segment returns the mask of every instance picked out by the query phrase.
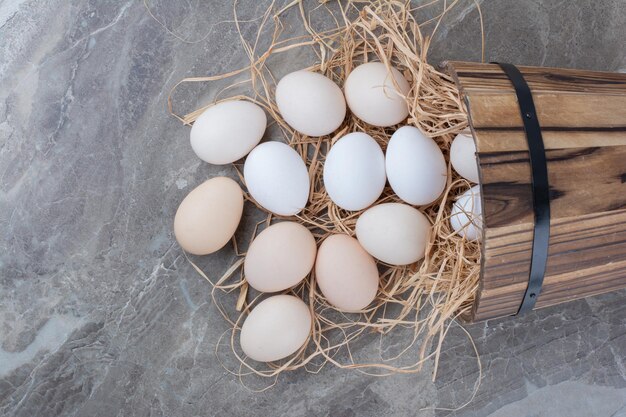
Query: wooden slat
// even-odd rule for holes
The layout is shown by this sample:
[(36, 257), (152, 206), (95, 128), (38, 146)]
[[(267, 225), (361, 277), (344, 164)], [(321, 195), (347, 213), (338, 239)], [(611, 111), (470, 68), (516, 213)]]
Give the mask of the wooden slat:
[[(543, 288), (535, 306), (539, 308), (578, 298), (626, 287), (626, 74), (543, 68), (519, 67), (532, 90), (545, 143), (551, 196), (551, 232), (549, 254)], [(476, 141), (481, 182), (485, 228), (480, 286), (471, 319), (478, 320), (515, 314), (519, 307), (528, 282), (533, 232), (533, 220), (530, 166), (522, 120), (511, 83), (498, 66), (492, 64), (448, 63), (448, 70), (456, 81), (469, 113), (471, 130)]]
[[(551, 218), (556, 219), (621, 209), (626, 207), (626, 146), (550, 149), (546, 151), (551, 200)], [(489, 228), (524, 223), (532, 223), (533, 217), (531, 186), (530, 163), (527, 151), (503, 151), (478, 154), (481, 171), (485, 224)]]
[[(571, 92), (596, 93), (611, 95), (621, 95), (626, 94), (626, 78), (625, 74), (607, 72), (567, 69), (539, 67), (518, 66), (534, 93), (545, 92), (554, 92), (559, 94)], [(492, 64), (482, 64), (463, 62), (449, 62), (447, 68), (458, 81), (458, 85), (466, 91), (468, 95), (481, 91), (514, 92), (511, 84), (498, 65)]]
[[(626, 260), (626, 210), (621, 210), (553, 220), (551, 226), (550, 247), (546, 275), (557, 275), (575, 271), (596, 265), (604, 265), (608, 260), (612, 262)], [(496, 274), (501, 278), (483, 283), (485, 289), (503, 287), (520, 282), (526, 282), (528, 277), (529, 258), (526, 256), (530, 250), (533, 230), (533, 223), (495, 228), (486, 230), (484, 267), (486, 272)]]
[[(618, 262), (580, 270), (558, 276), (551, 276), (553, 282), (546, 280), (540, 297), (537, 301), (536, 308), (543, 308), (578, 299), (617, 290), (626, 287), (626, 262)], [(524, 282), (507, 287), (503, 287), (491, 290), (485, 290), (481, 292), (479, 302), (473, 316), (473, 320), (482, 320), (516, 314), (520, 301), (527, 286)]]
[[(622, 131), (615, 130), (603, 131), (558, 131), (543, 129), (542, 134), (546, 150), (555, 149), (585, 148), (594, 147), (626, 146), (626, 130)], [(480, 147), (480, 152), (485, 153), (520, 151), (526, 151), (527, 147), (526, 136), (522, 128), (508, 130), (474, 130), (475, 137)]]
[[(601, 94), (575, 93), (562, 94), (550, 93), (534, 93), (533, 98), (542, 130), (557, 130), (568, 131), (577, 130), (618, 131), (626, 133), (626, 109), (623, 105), (623, 97), (619, 95), (614, 96)], [(477, 93), (467, 97), (467, 102), (472, 109), (472, 124), (475, 129), (493, 129), (516, 127), (523, 127), (515, 93)], [(607, 108), (613, 110), (608, 113)]]

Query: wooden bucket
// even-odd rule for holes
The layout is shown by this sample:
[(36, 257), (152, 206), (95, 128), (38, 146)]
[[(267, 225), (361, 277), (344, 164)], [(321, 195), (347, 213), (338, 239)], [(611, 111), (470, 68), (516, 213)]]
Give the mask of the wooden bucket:
[[(549, 187), (549, 240), (542, 286), (533, 308), (541, 308), (626, 287), (626, 74), (532, 67), (518, 67), (531, 91), (544, 145)], [(518, 314), (528, 286), (535, 229), (532, 176), (528, 142), (517, 93), (510, 79), (499, 65), (458, 62), (446, 62), (445, 67), (456, 83), (466, 106), (477, 151), (483, 206), (483, 238), (480, 285), (472, 311), (465, 319), (475, 321)]]

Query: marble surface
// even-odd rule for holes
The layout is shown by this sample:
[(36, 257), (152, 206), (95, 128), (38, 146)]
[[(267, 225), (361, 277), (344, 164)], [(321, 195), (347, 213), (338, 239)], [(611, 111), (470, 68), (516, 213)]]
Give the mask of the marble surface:
[[(187, 263), (172, 236), (172, 218), (178, 203), (196, 184), (213, 175), (234, 175), (232, 168), (212, 168), (196, 159), (188, 143), (188, 129), (166, 113), (166, 98), (171, 87), (184, 76), (215, 74), (240, 68), (246, 62), (232, 24), (232, 2), (173, 2), (151, 0), (147, 3), (154, 15), (177, 34), (176, 38), (150, 17), (142, 1), (1, 0), (0, 11), (0, 415), (5, 416), (391, 416), (527, 416), (626, 417), (626, 291), (622, 291), (535, 312), (523, 318), (492, 321), (468, 327), (482, 359), (480, 371), (471, 345), (460, 328), (454, 327), (444, 345), (437, 380), (431, 381), (432, 363), (427, 363), (422, 374), (379, 378), (328, 367), (317, 374), (294, 372), (281, 377), (275, 387), (261, 394), (246, 390), (215, 358), (216, 341), (226, 328), (210, 298), (208, 285)], [(626, 71), (626, 9), (624, 0), (502, 0), (481, 2), (485, 21), (486, 59), (524, 64)], [(463, 0), (436, 34), (431, 59), (480, 59), (479, 22), (474, 1)], [(183, 88), (177, 95), (177, 104), (188, 110), (215, 97), (224, 83)], [(198, 262), (214, 279), (226, 269), (235, 255), (229, 247)], [(240, 18), (249, 20), (263, 13), (268, 2), (239, 1)], [(470, 399), (479, 374), (483, 377), (475, 399), (464, 409), (450, 412)], [(248, 210), (241, 233), (249, 229), (259, 214)], [(252, 36), (257, 20), (243, 26), (244, 35)], [(365, 342), (354, 350), (366, 352)]]

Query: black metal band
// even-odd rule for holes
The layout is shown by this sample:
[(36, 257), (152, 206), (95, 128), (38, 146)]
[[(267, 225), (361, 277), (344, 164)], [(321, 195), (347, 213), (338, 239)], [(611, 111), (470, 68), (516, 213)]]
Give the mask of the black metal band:
[(534, 230), (532, 247), (529, 279), (528, 284), (524, 297), (517, 314), (521, 314), (533, 309), (541, 290), (545, 273), (548, 254), (550, 230), (550, 199), (546, 155), (540, 127), (531, 91), (523, 76), (515, 65), (503, 63), (494, 63), (500, 66), (511, 82), (515, 90), (526, 135), (529, 151), (531, 171), (531, 180), (534, 214)]

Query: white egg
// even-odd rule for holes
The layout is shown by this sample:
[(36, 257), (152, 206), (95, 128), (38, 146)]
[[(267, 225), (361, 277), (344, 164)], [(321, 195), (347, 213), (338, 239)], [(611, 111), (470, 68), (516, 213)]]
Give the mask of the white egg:
[(410, 126), (404, 126), (397, 130), (392, 136), (388, 144), (386, 155), (386, 173), (390, 184), (395, 193), (404, 201), (413, 205), (424, 205), (432, 203), (440, 196), (446, 185), (447, 177), (447, 170), (445, 160), (439, 147), (434, 140), (426, 136), (417, 128)]
[(384, 153), (381, 148), (373, 138), (365, 133), (355, 132), (347, 135), (338, 140), (331, 148), (326, 157), (323, 175), (324, 185), (329, 196), (334, 203), (345, 210), (356, 211), (363, 209), (374, 203), (381, 194), (386, 182)]
[(373, 207), (365, 211), (358, 219), (356, 225), (356, 233), (358, 241), (369, 254), (386, 263), (394, 265), (407, 265), (416, 262), (424, 257), (430, 234), (431, 225), (427, 217), (415, 208), (401, 203), (385, 203)]
[(410, 90), (410, 85), (401, 73), (396, 69), (392, 67), (391, 74), (382, 62), (372, 62), (359, 65), (349, 74), (345, 82), (344, 90), (348, 107), (358, 118), (372, 125), (383, 127), (391, 126), (399, 123), (406, 119), (409, 113), (408, 107), (404, 97)]
[(252, 197), (265, 209), (279, 215), (288, 216), (298, 214), (305, 206), (308, 199), (310, 183), (307, 169), (300, 155), (292, 148), (284, 143), (271, 141), (261, 144), (252, 150), (244, 163), (244, 177), (247, 188)]
[(234, 162), (244, 157), (259, 143), (266, 129), (267, 119), (264, 110), (255, 104), (244, 100), (234, 100), (220, 103), (210, 107), (201, 114), (193, 124), (190, 134), (190, 139), (192, 148), (198, 157), (206, 162), (217, 165), (222, 165)]
[(474, 140), (471, 136), (460, 134), (456, 136), (451, 145), (450, 152), (450, 161), (455, 171), (464, 178), (473, 183), (479, 183), (478, 165), (476, 155), (476, 148)]
[(301, 299), (288, 295), (276, 295), (266, 299), (254, 307), (242, 325), (240, 336), (240, 342), (242, 349), (247, 356), (254, 360), (262, 362), (270, 362), (282, 359), (296, 352), (302, 347), (309, 337), (312, 321), (309, 309)]
[(465, 192), (454, 202), (451, 213), (450, 222), (453, 229), (456, 233), (471, 241), (482, 239), (482, 227), (483, 223), (482, 216), (482, 207), (480, 191), (480, 186), (476, 185)]
[(336, 130), (344, 120), (346, 112), (346, 103), (341, 89), (330, 79), (320, 74), (303, 70), (294, 72), (287, 75), (280, 80), (276, 88), (276, 102), (280, 113), (287, 123), (297, 131), (306, 135), (315, 137), (329, 134)]

